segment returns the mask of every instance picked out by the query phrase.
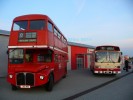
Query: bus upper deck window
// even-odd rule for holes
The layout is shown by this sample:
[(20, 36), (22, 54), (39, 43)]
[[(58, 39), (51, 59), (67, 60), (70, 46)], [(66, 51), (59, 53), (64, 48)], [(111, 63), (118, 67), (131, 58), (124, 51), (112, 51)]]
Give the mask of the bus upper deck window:
[(13, 29), (14, 31), (21, 30), (26, 30), (28, 25), (28, 21), (17, 21), (19, 22), (14, 22)]
[(33, 20), (35, 21), (30, 21), (30, 29), (33, 30), (43, 30), (45, 26), (45, 21), (43, 20)]
[(51, 32), (53, 32), (53, 27), (52, 23), (48, 22), (48, 30)]

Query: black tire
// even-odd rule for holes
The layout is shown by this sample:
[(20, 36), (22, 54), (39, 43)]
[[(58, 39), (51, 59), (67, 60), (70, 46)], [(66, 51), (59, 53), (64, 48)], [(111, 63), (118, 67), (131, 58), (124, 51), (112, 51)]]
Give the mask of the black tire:
[(49, 80), (47, 84), (46, 85), (46, 90), (48, 91), (52, 91), (53, 89), (54, 82), (54, 78), (52, 74), (49, 76)]
[(66, 78), (66, 74), (62, 77), (65, 78)]
[(12, 86), (11, 84), (12, 88), (13, 91), (18, 90), (18, 87), (13, 85)]
[(66, 78), (67, 74), (67, 66), (65, 69), (65, 73), (63, 77), (64, 78)]
[(123, 70), (126, 70), (126, 67), (123, 67)]
[(90, 69), (91, 72), (94, 72), (92, 71), (94, 70)]
[(93, 72), (95, 71), (92, 71), (93, 75), (95, 75), (97, 74)]
[(118, 74), (113, 74), (111, 75), (116, 76)]
[(92, 70), (93, 75), (97, 76), (96, 75), (98, 74), (93, 71), (95, 70)]
[(93, 72), (93, 70), (90, 66), (90, 71)]

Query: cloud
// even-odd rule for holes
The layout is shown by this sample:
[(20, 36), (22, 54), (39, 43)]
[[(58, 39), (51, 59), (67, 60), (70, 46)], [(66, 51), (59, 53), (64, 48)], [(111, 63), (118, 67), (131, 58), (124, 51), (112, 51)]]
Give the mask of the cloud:
[(87, 0), (74, 0), (74, 4), (76, 5), (77, 15), (79, 15), (82, 11), (85, 5), (86, 1)]
[(2, 20), (0, 23), (0, 29), (2, 30), (6, 30), (10, 31), (11, 27), (11, 25), (12, 24), (8, 21), (6, 22), (10, 23), (10, 24), (5, 24)]
[(129, 38), (127, 39), (126, 39), (114, 41), (111, 43), (109, 44), (115, 45), (120, 47), (120, 48), (123, 53), (123, 55), (129, 55), (131, 58), (133, 55), (133, 47), (132, 42), (133, 44), (133, 38)]
[(69, 34), (67, 40), (68, 38), (68, 41), (81, 43), (88, 44), (88, 42), (92, 41), (92, 38), (88, 36), (88, 34), (83, 33), (85, 34), (76, 33), (78, 34)]
[(132, 42), (133, 44), (133, 38), (127, 38), (129, 39), (117, 40), (115, 41), (111, 44), (115, 44), (121, 46), (123, 48), (133, 49), (133, 47)]

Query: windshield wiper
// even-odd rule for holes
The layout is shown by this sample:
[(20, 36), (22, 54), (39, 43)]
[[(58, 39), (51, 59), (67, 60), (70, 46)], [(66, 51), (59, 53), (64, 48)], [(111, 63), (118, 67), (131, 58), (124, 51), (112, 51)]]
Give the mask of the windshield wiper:
[(14, 50), (13, 48), (13, 50), (9, 52), (8, 50), (7, 53), (8, 54), (9, 54), (17, 49), (16, 47)]
[(116, 63), (110, 56), (109, 59), (110, 62)]
[(106, 58), (105, 58), (99, 63), (103, 63), (104, 62)]

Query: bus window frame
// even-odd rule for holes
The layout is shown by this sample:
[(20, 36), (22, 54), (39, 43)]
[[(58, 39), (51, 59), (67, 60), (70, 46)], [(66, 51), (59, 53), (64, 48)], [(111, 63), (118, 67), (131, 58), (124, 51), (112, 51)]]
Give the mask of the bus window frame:
[[(28, 30), (36, 31), (39, 30), (45, 30), (46, 28), (46, 23), (47, 23), (45, 19), (37, 19), (35, 20), (28, 20), (29, 23)], [(39, 20), (44, 22), (44, 24), (43, 29), (31, 29), (30, 26), (31, 28), (30, 24), (31, 26), (31, 21), (39, 21)]]
[[(52, 33), (54, 32), (53, 27), (53, 23), (49, 21), (47, 23), (47, 30)], [(52, 30), (49, 30), (49, 25), (52, 25)]]
[(54, 35), (58, 37), (58, 31), (56, 27), (54, 27)]
[[(9, 49), (8, 54), (8, 63), (13, 64), (21, 64), (25, 63), (25, 50), (22, 48), (16, 48), (18, 49), (15, 48), (13, 49)], [(21, 54), (23, 55), (22, 58), (13, 58), (15, 57), (11, 58), (10, 55), (10, 53), (14, 53), (15, 50), (22, 50), (23, 53)], [(12, 63), (9, 61), (13, 59), (19, 59), (24, 60), (20, 63)], [(10, 51), (11, 50), (13, 51)]]
[[(29, 29), (29, 21), (27, 20), (22, 20), (18, 21), (14, 21), (12, 25), (12, 29), (10, 30), (15, 31), (24, 31)], [(14, 30), (14, 26), (16, 22), (21, 22), (24, 21), (22, 22), (26, 21), (27, 22), (27, 26), (26, 29), (22, 30), (18, 29), (20, 30)]]

